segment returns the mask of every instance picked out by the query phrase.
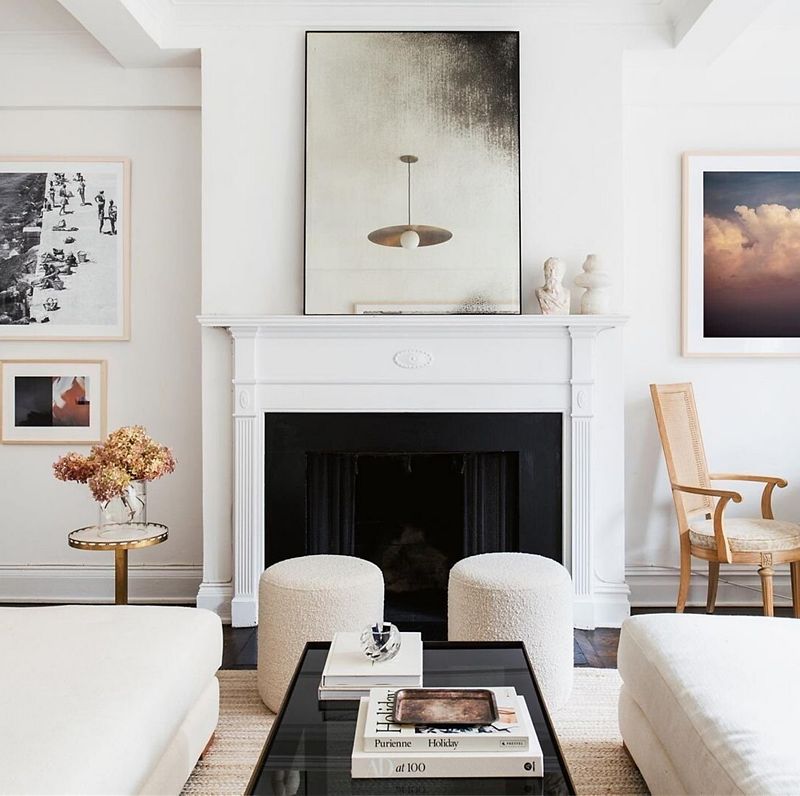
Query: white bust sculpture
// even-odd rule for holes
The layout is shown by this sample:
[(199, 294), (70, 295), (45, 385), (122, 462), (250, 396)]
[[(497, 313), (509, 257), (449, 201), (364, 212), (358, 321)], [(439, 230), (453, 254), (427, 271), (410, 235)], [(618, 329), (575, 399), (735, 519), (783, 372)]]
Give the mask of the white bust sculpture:
[(552, 257), (546, 260), (544, 264), (544, 285), (535, 291), (543, 315), (564, 315), (569, 314), (570, 306), (570, 292), (562, 284), (566, 269), (565, 262), (558, 258)]
[(575, 286), (586, 289), (581, 299), (581, 314), (607, 314), (609, 310), (609, 296), (607, 288), (611, 285), (610, 277), (601, 268), (597, 255), (589, 254), (583, 265), (583, 273), (578, 275), (575, 280)]

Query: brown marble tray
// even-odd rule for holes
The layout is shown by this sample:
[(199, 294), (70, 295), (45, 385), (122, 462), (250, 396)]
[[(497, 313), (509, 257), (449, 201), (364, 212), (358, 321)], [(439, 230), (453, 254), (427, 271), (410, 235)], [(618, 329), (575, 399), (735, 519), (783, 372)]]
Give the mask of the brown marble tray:
[(493, 724), (498, 718), (498, 711), (494, 693), (487, 689), (459, 689), (409, 688), (396, 691), (393, 718), (396, 723), (436, 726), (461, 726)]

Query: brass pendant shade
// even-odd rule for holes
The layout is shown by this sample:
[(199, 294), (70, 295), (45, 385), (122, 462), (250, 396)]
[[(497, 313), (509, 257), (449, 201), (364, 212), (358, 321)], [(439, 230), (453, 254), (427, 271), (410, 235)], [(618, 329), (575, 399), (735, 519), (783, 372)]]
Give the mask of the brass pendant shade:
[(369, 233), (367, 237), (372, 242), (379, 245), (411, 249), (424, 246), (436, 245), (447, 241), (452, 238), (452, 232), (446, 229), (434, 226), (411, 224), (411, 165), (419, 160), (416, 155), (403, 155), (398, 159), (407, 164), (407, 224), (390, 226), (377, 229)]

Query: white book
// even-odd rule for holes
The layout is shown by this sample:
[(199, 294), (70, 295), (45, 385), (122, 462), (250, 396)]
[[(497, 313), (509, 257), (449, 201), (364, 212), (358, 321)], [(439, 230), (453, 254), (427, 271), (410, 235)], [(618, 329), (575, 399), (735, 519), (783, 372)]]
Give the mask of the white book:
[(524, 751), (475, 752), (458, 754), (443, 754), (439, 752), (368, 752), (363, 749), (363, 736), (370, 701), (364, 697), (360, 703), (351, 763), (351, 776), (355, 779), (390, 778), (450, 778), (543, 777), (543, 755), (523, 697), (517, 697), (518, 710), (528, 724), (526, 729), (531, 739), (530, 748)]
[(398, 751), (429, 752), (524, 751), (529, 748), (530, 731), (518, 709), (518, 696), (514, 687), (497, 687), (488, 689), (494, 693), (499, 715), (498, 720), (494, 724), (457, 727), (399, 724), (393, 721), (396, 688), (372, 688), (369, 695), (369, 708), (364, 731), (364, 750), (384, 752)]
[(322, 674), (321, 687), (342, 686), (355, 686), (361, 688), (380, 686), (417, 687), (422, 683), (422, 641), (420, 632), (403, 632), (400, 650), (393, 659), (376, 663), (372, 661), (363, 653), (360, 643), (360, 632), (341, 632), (334, 635)]
[(318, 697), (319, 701), (337, 700), (348, 700), (357, 701), (363, 697), (368, 697), (370, 692), (370, 687), (328, 686), (327, 687), (320, 685), (318, 689)]

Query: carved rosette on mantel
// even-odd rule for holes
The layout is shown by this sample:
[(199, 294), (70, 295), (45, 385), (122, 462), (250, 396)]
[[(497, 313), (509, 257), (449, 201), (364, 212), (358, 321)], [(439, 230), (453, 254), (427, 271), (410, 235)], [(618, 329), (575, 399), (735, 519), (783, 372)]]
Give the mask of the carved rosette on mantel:
[[(264, 501), (265, 419), (266, 412), (561, 412), (564, 416), (564, 563), (572, 573), (575, 595), (575, 619), (577, 627), (618, 626), (630, 612), (624, 572), (623, 408), (618, 379), (622, 350), (620, 334), (601, 334), (622, 327), (627, 318), (607, 315), (563, 316), (275, 316), (271, 317), (201, 316), (203, 326), (227, 328), (234, 341), (233, 472), (234, 511), (232, 529), (218, 529), (224, 538), (215, 537), (208, 528), (204, 535), (204, 561), (214, 564), (231, 533), (234, 553), (229, 592), (234, 626), (257, 625), (258, 580), (264, 568), (265, 505)], [(197, 605), (220, 610), (220, 582), (201, 584)]]

